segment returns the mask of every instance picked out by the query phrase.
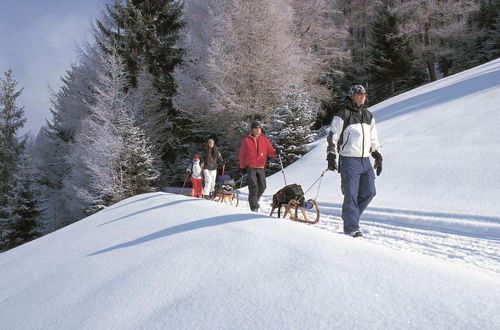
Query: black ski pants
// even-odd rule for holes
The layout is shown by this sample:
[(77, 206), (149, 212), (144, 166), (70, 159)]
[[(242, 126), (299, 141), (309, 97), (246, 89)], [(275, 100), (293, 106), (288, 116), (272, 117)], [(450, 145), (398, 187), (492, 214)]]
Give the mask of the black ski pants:
[(259, 200), (266, 188), (266, 184), (265, 169), (263, 168), (256, 168), (248, 167), (247, 169), (249, 194), (248, 199), (250, 207), (252, 211), (257, 211), (259, 207)]

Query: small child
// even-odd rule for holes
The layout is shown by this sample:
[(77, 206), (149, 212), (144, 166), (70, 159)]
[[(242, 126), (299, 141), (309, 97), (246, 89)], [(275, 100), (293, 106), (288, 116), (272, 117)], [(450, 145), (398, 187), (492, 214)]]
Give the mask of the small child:
[(187, 172), (192, 174), (191, 175), (192, 189), (191, 193), (191, 197), (203, 198), (202, 179), (202, 174), (203, 170), (201, 165), (200, 162), (200, 155), (196, 154), (195, 154), (193, 158), (193, 161), (187, 169)]

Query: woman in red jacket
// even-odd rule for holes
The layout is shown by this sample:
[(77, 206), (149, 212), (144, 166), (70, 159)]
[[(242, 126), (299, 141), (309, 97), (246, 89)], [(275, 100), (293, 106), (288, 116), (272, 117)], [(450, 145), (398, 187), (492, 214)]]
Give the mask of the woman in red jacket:
[(240, 162), (240, 169), (248, 174), (248, 183), (249, 194), (248, 199), (250, 208), (253, 212), (257, 212), (259, 208), (259, 204), (258, 202), (266, 187), (265, 167), (268, 156), (273, 157), (277, 157), (276, 151), (267, 137), (262, 134), (261, 126), (259, 122), (255, 121), (251, 124), (251, 134), (245, 136), (241, 143), (239, 156)]

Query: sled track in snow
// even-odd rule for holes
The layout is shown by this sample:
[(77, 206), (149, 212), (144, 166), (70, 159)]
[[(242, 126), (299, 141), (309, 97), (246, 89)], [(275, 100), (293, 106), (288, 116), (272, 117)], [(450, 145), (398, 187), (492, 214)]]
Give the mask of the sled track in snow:
[[(395, 249), (415, 252), (476, 268), (495, 274), (500, 274), (500, 218), (482, 217), (437, 213), (417, 212), (386, 209), (369, 208), (362, 216), (361, 227), (364, 234), (363, 239)], [(341, 205), (337, 204), (320, 203), (321, 217), (319, 223), (312, 226), (337, 234), (343, 234), (342, 221), (340, 217)], [(262, 208), (261, 212), (269, 214), (270, 208), (263, 206), (270, 204), (271, 199), (263, 198), (261, 202)]]

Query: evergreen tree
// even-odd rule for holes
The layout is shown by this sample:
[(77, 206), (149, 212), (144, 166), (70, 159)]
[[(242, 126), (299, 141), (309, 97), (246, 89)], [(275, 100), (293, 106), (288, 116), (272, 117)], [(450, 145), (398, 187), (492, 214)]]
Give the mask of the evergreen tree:
[(446, 69), (452, 59), (445, 59), (457, 51), (462, 52), (462, 48), (456, 48), (450, 47), (449, 40), (458, 39), (466, 40), (472, 35), (467, 33), (469, 18), (477, 9), (477, 0), (444, 0), (422, 1), (418, 0), (400, 1), (391, 4), (391, 9), (397, 14), (401, 26), (400, 30), (402, 35), (413, 43), (415, 53), (419, 59), (427, 68), (429, 80), (434, 82), (438, 77), (436, 70), (436, 63), (440, 60)]
[(399, 33), (397, 17), (391, 12), (392, 0), (383, 0), (376, 8), (376, 14), (371, 33), (370, 54), (370, 61), (368, 66), (368, 70), (370, 81), (370, 88), (375, 102), (380, 101), (416, 86), (423, 81), (423, 75), (419, 71), (417, 66), (415, 57), (409, 44)]
[(36, 184), (41, 196), (43, 208), (42, 221), (44, 225), (44, 232), (52, 232), (81, 218), (85, 215), (74, 207), (75, 196), (64, 192), (64, 182), (71, 171), (71, 166), (68, 159), (75, 141), (75, 136), (81, 125), (83, 120), (89, 113), (88, 106), (95, 103), (95, 94), (94, 87), (96, 83), (98, 74), (101, 70), (102, 65), (99, 60), (98, 48), (87, 45), (80, 53), (77, 60), (67, 71), (61, 79), (62, 85), (57, 91), (53, 91), (50, 98), (52, 105), (51, 109), (52, 117), (40, 130), (35, 140), (31, 153), (33, 158)]
[(34, 186), (33, 181), (33, 172), (31, 168), (31, 161), (26, 152), (20, 159), (15, 173), (13, 182), (10, 186), (7, 201), (7, 206), (4, 207), (4, 213), (7, 217), (3, 219), (3, 245), (0, 241), (0, 250), (13, 248), (41, 236), (40, 220), (41, 212), (41, 202), (39, 198), (39, 193)]
[(191, 123), (190, 118), (174, 108), (172, 104), (172, 98), (176, 92), (176, 85), (173, 76), (174, 69), (182, 62), (183, 49), (177, 48), (178, 34), (184, 23), (181, 19), (182, 11), (182, 1), (176, 0), (131, 0), (123, 1), (115, 0), (114, 4), (106, 6), (108, 15), (97, 21), (96, 39), (103, 50), (109, 52), (111, 47), (116, 47), (120, 56), (124, 59), (129, 81), (128, 87), (136, 88), (140, 72), (143, 67), (154, 77), (153, 85), (159, 93), (161, 102), (157, 108), (152, 110), (157, 124), (152, 126), (153, 132), (148, 132), (148, 137), (159, 152), (164, 166), (162, 170), (163, 181), (167, 181), (169, 176), (168, 165), (173, 166), (189, 142), (189, 134), (185, 134), (185, 127)]
[(102, 70), (94, 87), (95, 93), (95, 104), (89, 105), (88, 116), (84, 118), (79, 129), (75, 135), (74, 142), (68, 161), (71, 167), (71, 172), (64, 182), (65, 190), (72, 200), (70, 204), (75, 211), (84, 210), (86, 214), (90, 214), (105, 206), (109, 205), (130, 196), (147, 191), (152, 191), (151, 187), (157, 177), (155, 173), (153, 158), (142, 131), (135, 123), (135, 119), (129, 98), (130, 90), (126, 93), (127, 75), (122, 59), (115, 50), (110, 53), (101, 55)]
[(156, 182), (159, 177), (159, 173), (156, 169), (158, 165), (155, 164), (155, 160), (152, 155), (152, 149), (147, 138), (139, 126), (135, 124), (132, 116), (124, 116), (122, 124), (124, 128), (122, 138), (126, 147), (120, 160), (124, 175), (125, 198), (138, 194), (155, 191)]
[[(313, 142), (313, 135), (311, 129), (318, 111), (318, 105), (306, 96), (306, 94), (295, 87), (291, 85), (290, 90), (283, 94), (282, 103), (276, 108), (272, 117), (268, 134), (274, 146), (282, 151), (282, 157), (283, 167), (292, 163), (308, 152), (308, 148), (307, 144)], [(280, 170), (281, 166), (279, 159), (274, 158), (270, 160), (270, 164), (269, 168), (274, 171)]]
[(4, 77), (0, 77), (0, 206), (5, 205), (6, 201), (6, 195), (9, 190), (9, 186), (12, 182), (15, 168), (19, 157), (23, 150), (26, 141), (26, 137), (17, 137), (18, 130), (23, 127), (26, 121), (24, 114), (24, 108), (16, 106), (16, 100), (21, 94), (24, 89), (17, 89), (17, 82), (14, 80), (12, 70), (9, 69), (4, 73)]
[(500, 57), (500, 0), (482, 0), (478, 11), (475, 16), (474, 16), (478, 31), (478, 35), (476, 39), (475, 66)]

